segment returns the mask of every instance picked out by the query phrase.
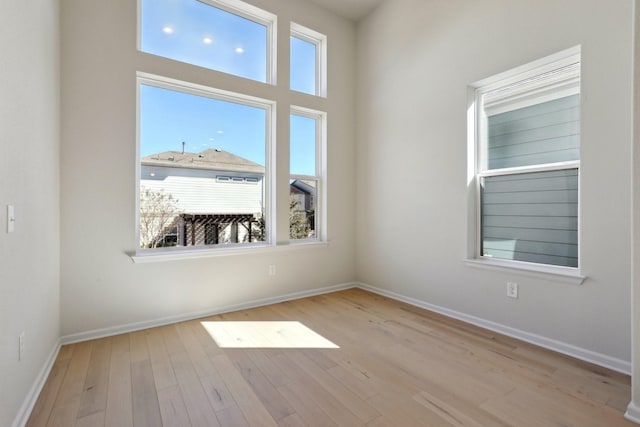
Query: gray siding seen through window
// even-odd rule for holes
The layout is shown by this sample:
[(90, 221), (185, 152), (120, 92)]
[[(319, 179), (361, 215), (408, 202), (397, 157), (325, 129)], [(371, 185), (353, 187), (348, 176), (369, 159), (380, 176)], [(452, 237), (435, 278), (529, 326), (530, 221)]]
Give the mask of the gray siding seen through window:
[(579, 160), (580, 134), (580, 95), (576, 94), (531, 106), (494, 115), (487, 117), (487, 161), (489, 170)]
[(486, 177), (481, 180), (482, 217), (481, 238), (483, 256), (529, 262), (572, 267), (578, 267), (578, 168), (570, 169)]

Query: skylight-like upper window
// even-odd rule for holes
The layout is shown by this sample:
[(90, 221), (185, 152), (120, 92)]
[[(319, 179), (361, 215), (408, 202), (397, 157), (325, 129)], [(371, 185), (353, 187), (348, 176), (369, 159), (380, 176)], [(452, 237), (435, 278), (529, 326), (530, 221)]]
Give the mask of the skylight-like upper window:
[(271, 64), (273, 64), (271, 43), (275, 16), (252, 6), (235, 1), (232, 6), (221, 0), (141, 0), (140, 51), (195, 65), (266, 83), (271, 83)]

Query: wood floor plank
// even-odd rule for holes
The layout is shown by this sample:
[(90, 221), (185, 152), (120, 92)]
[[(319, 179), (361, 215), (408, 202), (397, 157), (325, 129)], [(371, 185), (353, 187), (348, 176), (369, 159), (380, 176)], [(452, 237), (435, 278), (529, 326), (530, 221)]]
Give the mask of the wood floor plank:
[(281, 427), (295, 427), (304, 426), (305, 424), (302, 418), (296, 413), (294, 413), (278, 421), (278, 426)]
[(199, 379), (202, 385), (213, 409), (216, 413), (229, 407), (236, 405), (236, 402), (222, 378), (216, 371), (216, 373)]
[(171, 387), (166, 387), (162, 390), (158, 390), (158, 398), (163, 427), (188, 427), (192, 425), (190, 421), (188, 413), (179, 386), (176, 385)]
[(238, 370), (271, 415), (273, 419), (277, 421), (296, 412), (294, 408), (289, 404), (251, 359), (248, 354), (254, 352), (254, 349), (237, 349), (228, 353), (238, 369)]
[[(209, 317), (62, 347), (31, 415), (27, 426), (106, 426), (110, 427), (171, 426), (289, 427), (294, 426), (440, 427), (519, 426), (625, 427), (633, 425), (622, 417), (630, 397), (630, 377), (444, 316), (357, 289), (343, 291)], [(301, 324), (335, 344), (338, 348), (298, 348), (296, 325)], [(221, 322), (249, 322), (254, 323), (228, 325), (233, 339), (221, 347), (204, 327)], [(250, 342), (259, 348), (233, 348)], [(274, 322), (287, 322), (272, 328)]]
[(212, 427), (219, 426), (219, 423), (203, 387), (199, 379), (194, 366), (186, 352), (174, 354), (170, 356), (173, 368), (175, 372), (189, 418), (192, 426), (197, 427)]
[(308, 358), (309, 352), (292, 352), (289, 357), (323, 388), (340, 402), (348, 402), (348, 409), (364, 423), (371, 421), (381, 415), (377, 410), (348, 389), (330, 375), (321, 367), (317, 365), (315, 361)]
[(274, 427), (277, 425), (269, 413), (260, 400), (235, 367), (226, 354), (222, 354), (212, 358), (213, 362), (247, 421), (251, 427)]
[(159, 328), (164, 338), (166, 348), (169, 355), (172, 355), (184, 352), (186, 350), (183, 344), (177, 331), (176, 325), (167, 325)]
[(285, 385), (291, 381), (289, 377), (282, 370), (267, 354), (263, 349), (254, 349), (247, 353), (249, 357), (265, 376), (274, 387)]
[(368, 379), (363, 379), (360, 377), (355, 375), (340, 365), (337, 365), (327, 370), (328, 373), (343, 384), (347, 388), (361, 399), (365, 400), (377, 394), (376, 390), (368, 383)]
[(103, 413), (103, 420), (105, 411), (107, 404), (107, 395), (109, 378), (112, 338), (103, 338), (94, 342), (93, 349), (86, 377), (79, 410), (77, 415), (78, 419), (86, 417), (94, 413), (99, 412)]
[(288, 367), (288, 372), (294, 381), (297, 392), (302, 393), (308, 399), (313, 401), (339, 426), (363, 426), (364, 424), (351, 410), (350, 406), (352, 402), (341, 402), (332, 394), (331, 390), (326, 389), (312, 377), (305, 372), (304, 369), (297, 365), (295, 361), (295, 351), (285, 353), (276, 359), (283, 369)]
[(223, 350), (217, 346), (215, 341), (207, 331), (203, 325), (209, 320), (207, 319), (198, 319), (188, 323), (194, 334), (194, 335), (206, 352), (209, 357), (212, 357), (223, 353)]
[[(536, 388), (522, 387), (516, 389), (504, 396), (494, 398), (482, 404), (481, 408), (491, 413), (508, 424), (526, 427), (530, 426), (547, 425), (591, 427), (614, 426), (636, 426), (632, 422), (619, 418), (613, 411), (603, 407), (595, 408), (591, 405), (577, 401), (560, 392), (542, 392)], [(537, 409), (543, 407), (544, 411)]]
[(66, 344), (68, 345), (63, 345), (60, 349), (57, 359), (58, 360), (62, 361), (63, 360), (70, 360), (73, 354), (74, 345), (70, 344)]
[(79, 406), (82, 393), (94, 343), (90, 341), (74, 344), (73, 354), (69, 362), (69, 365), (57, 396), (54, 406), (63, 406), (77, 403)]
[(128, 335), (120, 335), (113, 338), (111, 353), (107, 398), (107, 403), (105, 413), (105, 427), (133, 427), (132, 384), (130, 348), (130, 343)]
[(100, 411), (98, 412), (93, 412), (83, 417), (77, 418), (75, 425), (75, 427), (103, 427), (105, 423), (105, 411)]
[(141, 360), (131, 363), (132, 391), (132, 408), (133, 422), (134, 426), (157, 426), (161, 425), (161, 418), (155, 383), (151, 366), (151, 362), (148, 360)]
[(56, 360), (35, 405), (30, 417), (25, 427), (42, 427), (46, 425), (52, 410), (58, 393), (69, 364), (69, 357)]
[[(296, 408), (296, 414), (292, 415), (298, 415), (295, 420), (299, 419), (303, 421), (302, 425), (310, 427), (327, 427), (338, 426), (331, 419), (327, 413), (310, 397), (304, 387), (294, 382), (291, 382), (278, 388), (279, 392)], [(294, 419), (290, 419), (288, 422), (294, 421)]]
[(177, 332), (184, 347), (190, 358), (198, 376), (199, 377), (206, 377), (214, 374), (217, 372), (210, 359), (209, 355), (196, 337), (190, 322), (184, 322), (175, 325)]
[(161, 330), (157, 328), (149, 331), (146, 336), (146, 340), (150, 355), (151, 364), (154, 376), (155, 385), (157, 390), (162, 390), (166, 388), (177, 386), (177, 381), (169, 355), (165, 346), (164, 336)]
[(384, 415), (386, 419), (392, 420), (399, 426), (423, 426), (427, 427), (452, 426), (450, 422), (442, 418), (436, 413), (414, 401), (407, 400), (401, 396), (394, 393), (380, 393), (368, 400), (373, 405)]
[(236, 404), (216, 412), (218, 419), (222, 427), (251, 427), (242, 412)]
[(77, 417), (77, 412), (80, 405), (79, 400), (67, 404), (54, 406), (47, 422), (47, 427), (62, 427), (75, 426), (76, 421)]
[(484, 427), (488, 426), (499, 427), (509, 427), (509, 424), (503, 422), (498, 418), (488, 413), (473, 405), (462, 403), (454, 396), (449, 394), (446, 399), (429, 392), (424, 391), (413, 397), (416, 401), (440, 417), (444, 420), (457, 427)]
[(147, 329), (142, 331), (136, 331), (128, 334), (130, 343), (130, 354), (131, 362), (134, 363), (147, 360), (149, 359), (149, 353), (146, 336), (149, 332)]
[(393, 421), (384, 416), (381, 416), (367, 423), (367, 427), (397, 427), (396, 421)]

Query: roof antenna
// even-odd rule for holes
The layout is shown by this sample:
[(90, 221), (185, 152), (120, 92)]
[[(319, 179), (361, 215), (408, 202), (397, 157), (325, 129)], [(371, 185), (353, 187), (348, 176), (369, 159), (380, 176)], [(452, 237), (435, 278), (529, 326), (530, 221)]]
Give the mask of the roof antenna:
[(186, 142), (184, 141), (182, 141), (182, 154), (186, 153), (185, 152), (185, 148)]

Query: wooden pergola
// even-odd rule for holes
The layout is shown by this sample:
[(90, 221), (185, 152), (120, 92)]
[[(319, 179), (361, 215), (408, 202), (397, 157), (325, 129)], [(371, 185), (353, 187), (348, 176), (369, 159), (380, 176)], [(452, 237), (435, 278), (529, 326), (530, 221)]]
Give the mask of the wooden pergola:
[[(197, 238), (196, 225), (204, 225), (205, 240), (205, 244), (218, 244), (218, 238), (221, 225), (226, 226), (234, 224), (243, 226), (247, 230), (249, 242), (252, 240), (252, 223), (257, 222), (255, 215), (251, 214), (181, 214), (179, 218), (179, 226), (182, 230), (182, 245), (186, 247), (189, 239), (191, 245), (196, 245)], [(232, 235), (232, 240), (238, 243), (238, 230), (236, 226), (235, 231), (235, 235)]]

